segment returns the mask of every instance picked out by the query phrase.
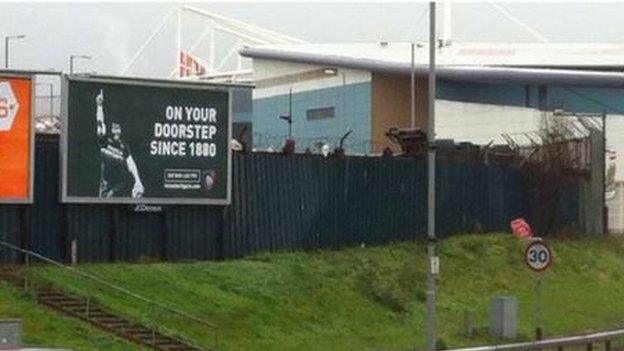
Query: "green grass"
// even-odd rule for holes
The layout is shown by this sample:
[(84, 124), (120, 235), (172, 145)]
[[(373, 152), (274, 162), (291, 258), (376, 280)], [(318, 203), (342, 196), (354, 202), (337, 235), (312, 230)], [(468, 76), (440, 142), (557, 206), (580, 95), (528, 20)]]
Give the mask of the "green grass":
[[(225, 262), (150, 264), (84, 264), (80, 268), (149, 297), (214, 322), (221, 327), (220, 343), (227, 350), (401, 350), (423, 348), (425, 333), (425, 248), (422, 242), (393, 244), (384, 247), (362, 248), (325, 252), (263, 254), (244, 259)], [(516, 295), (519, 300), (519, 317), (520, 339), (531, 338), (535, 325), (535, 301), (536, 275), (523, 265), (523, 251), (526, 243), (507, 234), (458, 236), (440, 242), (441, 266), (438, 300), (438, 323), (441, 338), (450, 347), (498, 342), (487, 334), (489, 299), (495, 295)], [(624, 240), (611, 237), (597, 239), (579, 238), (550, 240), (555, 257), (554, 265), (542, 275), (543, 299), (542, 314), (545, 336), (569, 334), (624, 326)], [(159, 322), (166, 328), (205, 346), (212, 346), (213, 336), (209, 329), (153, 309), (121, 295), (74, 278), (61, 270), (50, 268), (37, 268), (38, 278), (49, 279), (72, 291), (92, 294), (103, 303), (127, 315), (140, 317), (146, 323)], [(479, 333), (469, 340), (462, 335), (464, 314), (468, 310), (475, 311)]]
[(139, 350), (144, 350), (92, 327), (88, 324), (75, 319), (61, 316), (50, 310), (36, 304), (33, 298), (18, 291), (4, 284), (0, 284), (0, 318), (22, 318), (23, 330), (23, 344), (31, 346), (65, 348), (75, 350), (108, 350), (112, 351)]

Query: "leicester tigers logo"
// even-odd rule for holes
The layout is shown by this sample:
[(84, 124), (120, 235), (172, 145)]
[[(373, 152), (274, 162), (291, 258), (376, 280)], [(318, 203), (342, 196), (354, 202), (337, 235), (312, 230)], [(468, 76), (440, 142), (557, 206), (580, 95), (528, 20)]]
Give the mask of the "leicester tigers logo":
[(0, 131), (9, 131), (12, 127), (15, 118), (19, 109), (19, 105), (9, 82), (0, 82)]

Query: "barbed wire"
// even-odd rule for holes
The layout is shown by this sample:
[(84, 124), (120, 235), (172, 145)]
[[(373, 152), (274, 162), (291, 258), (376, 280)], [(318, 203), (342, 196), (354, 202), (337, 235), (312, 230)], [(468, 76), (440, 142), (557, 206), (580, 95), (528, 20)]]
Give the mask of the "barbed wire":
[[(296, 152), (302, 152), (309, 150), (312, 152), (320, 152), (322, 145), (328, 145), (330, 150), (334, 150), (340, 146), (340, 140), (342, 136), (330, 135), (321, 135), (323, 136), (305, 137), (298, 137), (294, 136)], [(281, 150), (288, 138), (288, 134), (278, 134), (274, 135), (254, 132), (252, 135), (254, 148), (265, 150), (270, 149), (277, 150)], [(369, 153), (374, 146), (386, 145), (387, 144), (374, 141), (350, 136), (344, 140), (343, 148), (347, 151), (352, 151), (362, 153)]]

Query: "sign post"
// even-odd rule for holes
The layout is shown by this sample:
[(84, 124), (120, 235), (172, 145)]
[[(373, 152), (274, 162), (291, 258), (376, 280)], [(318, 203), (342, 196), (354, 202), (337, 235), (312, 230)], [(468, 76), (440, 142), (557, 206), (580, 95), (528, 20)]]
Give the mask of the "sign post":
[(64, 202), (146, 204), (175, 204), (226, 205), (230, 203), (231, 178), (231, 87), (202, 83), (93, 76), (66, 76), (63, 82), (64, 106), (64, 119), (61, 143), (62, 167), (62, 198)]
[(536, 339), (541, 340), (543, 335), (542, 334), (542, 295), (541, 273), (545, 271), (549, 267), (552, 262), (552, 253), (549, 247), (539, 238), (535, 238), (527, 247), (524, 255), (526, 265), (535, 272), (538, 273), (536, 278), (537, 282), (536, 291), (536, 308), (535, 312), (536, 326)]

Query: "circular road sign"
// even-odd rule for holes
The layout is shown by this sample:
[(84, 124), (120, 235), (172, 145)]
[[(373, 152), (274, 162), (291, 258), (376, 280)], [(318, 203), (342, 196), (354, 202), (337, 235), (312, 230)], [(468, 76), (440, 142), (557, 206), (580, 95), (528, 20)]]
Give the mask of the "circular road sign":
[(525, 253), (525, 261), (528, 267), (533, 270), (537, 272), (541, 272), (547, 269), (551, 263), (552, 259), (552, 255), (551, 251), (547, 245), (543, 242), (538, 240), (533, 242), (526, 248)]

